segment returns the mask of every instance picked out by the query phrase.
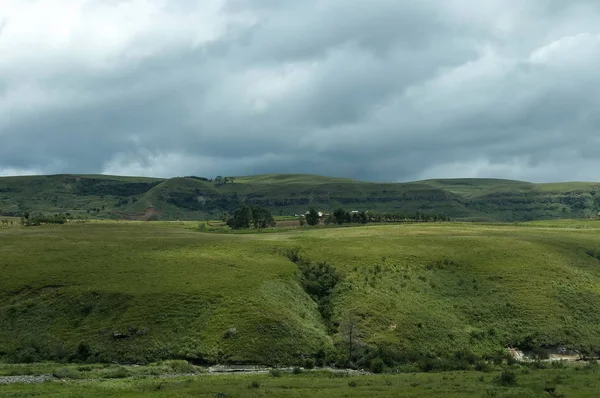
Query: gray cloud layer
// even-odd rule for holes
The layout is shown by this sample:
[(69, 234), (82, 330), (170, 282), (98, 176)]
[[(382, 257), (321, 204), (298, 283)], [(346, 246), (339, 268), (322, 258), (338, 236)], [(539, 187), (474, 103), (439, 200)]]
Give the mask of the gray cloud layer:
[(260, 173), (310, 173), (389, 181), (436, 177), (497, 177), (544, 181), (569, 180), (600, 180), (600, 112), (600, 4), (596, 1), (528, 0), (451, 1), (333, 0), (310, 0), (299, 2), (232, 0), (181, 1), (177, 0), (52, 0), (40, 1), (4, 0), (0, 15), (0, 174), (45, 173), (107, 173), (162, 176), (187, 175), (240, 175)]

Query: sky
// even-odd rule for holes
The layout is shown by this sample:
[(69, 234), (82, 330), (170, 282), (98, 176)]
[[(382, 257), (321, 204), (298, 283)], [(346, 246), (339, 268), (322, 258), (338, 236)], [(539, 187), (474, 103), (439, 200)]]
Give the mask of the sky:
[(200, 0), (1, 0), (0, 13), (0, 175), (95, 173), (165, 177), (195, 175), (208, 177), (280, 173), (307, 173), (375, 181), (406, 181), (430, 178), (485, 177), (535, 181), (600, 181), (600, 3), (596, 0), (350, 0)]

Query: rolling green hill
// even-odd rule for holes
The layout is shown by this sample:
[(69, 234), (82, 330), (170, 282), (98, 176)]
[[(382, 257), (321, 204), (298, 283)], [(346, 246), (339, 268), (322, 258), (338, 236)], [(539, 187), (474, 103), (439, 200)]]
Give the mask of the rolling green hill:
[[(328, 363), (343, 361), (347, 351), (347, 329), (354, 327), (355, 362), (367, 367), (371, 358), (384, 358), (387, 367), (418, 363), (422, 368), (442, 366), (447, 360), (473, 366), (477, 358), (496, 358), (505, 347), (565, 347), (589, 353), (600, 353), (600, 221), (543, 222), (509, 225), (462, 223), (392, 225), (343, 228), (321, 228), (257, 234), (210, 234), (198, 232), (194, 223), (107, 221), (25, 228), (14, 226), (0, 230), (0, 359), (22, 362), (52, 359), (134, 363), (166, 359), (185, 359), (202, 363), (296, 364), (310, 358)], [(340, 276), (337, 283), (329, 284), (334, 273)]]
[(0, 216), (17, 216), (24, 210), (49, 213), (66, 212), (96, 218), (125, 218), (129, 215), (144, 218), (148, 208), (153, 208), (153, 218), (168, 220), (179, 219), (186, 220), (213, 219), (232, 211), (242, 203), (260, 205), (268, 208), (276, 215), (292, 215), (302, 213), (312, 206), (327, 212), (339, 207), (349, 210), (363, 210), (412, 213), (419, 211), (429, 213), (444, 213), (457, 220), (502, 221), (516, 221), (563, 218), (580, 218), (594, 216), (600, 211), (600, 183), (568, 183), (536, 184), (518, 181), (485, 179), (462, 179), (428, 180), (409, 183), (373, 183), (309, 175), (265, 175), (237, 177), (231, 182), (220, 184), (200, 178), (182, 178), (162, 179), (92, 175), (55, 175), (49, 176), (15, 177), (0, 178)]

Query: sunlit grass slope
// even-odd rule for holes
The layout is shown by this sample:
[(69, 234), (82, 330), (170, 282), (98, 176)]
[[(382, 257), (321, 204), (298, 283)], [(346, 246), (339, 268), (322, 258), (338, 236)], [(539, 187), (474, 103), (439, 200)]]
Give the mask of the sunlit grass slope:
[[(0, 230), (0, 354), (6, 359), (24, 361), (72, 355), (84, 344), (96, 361), (140, 362), (165, 358), (184, 358), (212, 362), (295, 363), (343, 341), (342, 331), (349, 317), (357, 321), (361, 343), (394, 349), (411, 361), (423, 357), (447, 356), (464, 348), (482, 356), (507, 346), (563, 346), (588, 351), (600, 350), (600, 261), (589, 254), (600, 249), (600, 223), (591, 222), (505, 225), (447, 224), (382, 226), (321, 229), (264, 234), (206, 234), (190, 229), (190, 224), (108, 222)], [(310, 296), (302, 289), (296, 265), (283, 254), (295, 247), (306, 260), (331, 263), (344, 276), (334, 293), (333, 334), (329, 332)]]

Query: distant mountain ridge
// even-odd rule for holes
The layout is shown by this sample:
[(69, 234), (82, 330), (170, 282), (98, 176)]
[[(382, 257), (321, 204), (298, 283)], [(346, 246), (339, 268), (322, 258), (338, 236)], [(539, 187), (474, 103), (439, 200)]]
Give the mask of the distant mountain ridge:
[(78, 214), (101, 218), (121, 218), (125, 215), (140, 215), (152, 209), (152, 219), (185, 219), (194, 220), (218, 218), (243, 204), (256, 204), (268, 208), (276, 215), (291, 215), (305, 211), (311, 206), (327, 212), (339, 207), (349, 210), (367, 210), (383, 212), (426, 213), (443, 213), (457, 220), (490, 221), (519, 221), (545, 219), (595, 217), (600, 210), (600, 183), (569, 182), (540, 184), (502, 179), (436, 179), (402, 183), (383, 183), (355, 181), (350, 179), (298, 174), (261, 175), (212, 180), (200, 177), (181, 177), (168, 179), (98, 175), (71, 175), (0, 177), (0, 216), (17, 216), (25, 209), (33, 212)]

